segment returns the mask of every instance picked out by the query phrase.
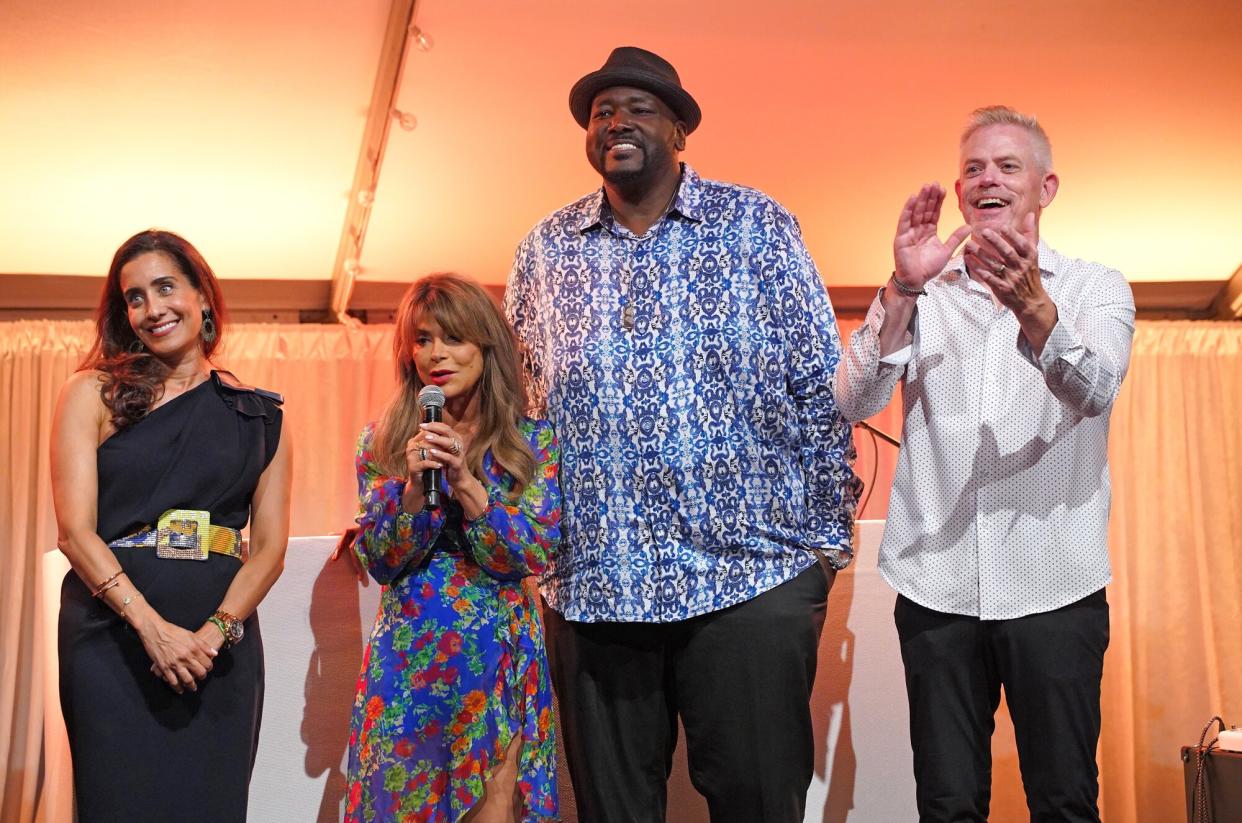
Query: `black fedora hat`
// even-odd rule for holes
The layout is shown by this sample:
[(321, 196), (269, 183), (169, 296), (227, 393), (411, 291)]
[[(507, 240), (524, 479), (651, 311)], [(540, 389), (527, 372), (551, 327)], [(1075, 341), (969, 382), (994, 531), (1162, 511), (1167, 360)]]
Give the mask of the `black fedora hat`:
[(693, 97), (682, 88), (678, 74), (670, 63), (654, 53), (637, 47), (625, 46), (615, 48), (601, 68), (581, 78), (571, 89), (569, 100), (571, 113), (580, 126), (587, 128), (593, 99), (603, 89), (619, 86), (639, 88), (653, 93), (674, 111), (678, 119), (685, 123), (687, 134), (694, 131), (701, 122), (701, 111)]

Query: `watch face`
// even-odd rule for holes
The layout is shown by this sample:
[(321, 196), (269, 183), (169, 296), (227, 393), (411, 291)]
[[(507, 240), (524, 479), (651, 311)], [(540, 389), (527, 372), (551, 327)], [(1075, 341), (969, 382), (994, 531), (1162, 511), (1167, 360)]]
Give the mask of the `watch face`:
[(244, 634), (244, 625), (241, 620), (223, 611), (218, 611), (210, 618), (221, 630), (225, 637), (225, 644), (231, 646), (240, 642)]

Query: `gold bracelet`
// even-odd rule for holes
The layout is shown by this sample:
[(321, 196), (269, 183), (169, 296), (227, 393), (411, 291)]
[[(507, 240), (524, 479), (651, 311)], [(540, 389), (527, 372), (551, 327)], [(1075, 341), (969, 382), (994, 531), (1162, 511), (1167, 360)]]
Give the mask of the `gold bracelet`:
[(107, 585), (112, 582), (115, 586), (117, 584), (113, 582), (121, 575), (125, 572), (121, 569), (111, 575), (96, 586), (92, 596), (96, 598), (100, 597), (108, 588), (112, 587)]
[(143, 597), (140, 592), (135, 591), (133, 594), (125, 596), (122, 601), (119, 609), (117, 613), (124, 620), (128, 622), (126, 611), (127, 608), (135, 599)]
[(101, 598), (109, 590), (120, 585), (120, 581), (114, 577), (109, 581), (104, 583), (93, 595), (94, 598)]
[(223, 610), (218, 610), (206, 621), (213, 623), (221, 632), (224, 637), (226, 647), (236, 646), (242, 639), (244, 634), (244, 626), (242, 621), (234, 615)]

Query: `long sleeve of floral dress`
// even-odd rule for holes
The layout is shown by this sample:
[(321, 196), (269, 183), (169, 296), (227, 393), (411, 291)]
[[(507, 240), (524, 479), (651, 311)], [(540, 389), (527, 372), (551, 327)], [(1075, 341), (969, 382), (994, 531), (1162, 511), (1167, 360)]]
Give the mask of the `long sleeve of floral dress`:
[(482, 516), (464, 523), (460, 507), (451, 501), (440, 511), (408, 514), (400, 507), (406, 479), (382, 474), (373, 455), (373, 427), (368, 426), (359, 438), (357, 460), (360, 506), (354, 551), (385, 590), (363, 662), (351, 723), (346, 821), (457, 821), (483, 797), (483, 784), (515, 737), (521, 737), (518, 776), (524, 822), (555, 819), (557, 811), (555, 748), (550, 684), (537, 600), (522, 578), (542, 571), (560, 539), (559, 450), (549, 422), (525, 419), (520, 426), (536, 460), (535, 472), (518, 497), (510, 497), (515, 481), (486, 454), (483, 463), (489, 502)]
[[(485, 571), (501, 579), (517, 579), (544, 571), (551, 549), (560, 542), (561, 499), (558, 482), (559, 451), (551, 425), (544, 421), (532, 422), (528, 433), (536, 460), (535, 475), (517, 500), (509, 498), (515, 481), (495, 464), (489, 452), (483, 460), (489, 504), (482, 516), (467, 524), (465, 531), (473, 557)], [(407, 479), (382, 474), (373, 455), (374, 425), (367, 426), (360, 435), (356, 456), (360, 503), (359, 531), (353, 547), (373, 578), (386, 585), (410, 565), (418, 565), (434, 543), (445, 524), (444, 509), (409, 514), (401, 509)]]

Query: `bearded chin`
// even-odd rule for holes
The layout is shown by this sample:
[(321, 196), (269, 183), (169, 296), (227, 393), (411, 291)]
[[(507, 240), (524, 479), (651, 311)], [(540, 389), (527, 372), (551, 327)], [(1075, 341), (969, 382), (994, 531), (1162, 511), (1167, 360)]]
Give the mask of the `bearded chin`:
[(643, 163), (638, 168), (621, 170), (605, 170), (602, 175), (607, 182), (618, 188), (625, 189), (639, 185), (650, 176), (650, 169), (648, 163)]
[(624, 199), (637, 202), (643, 198), (654, 183), (656, 177), (649, 163), (643, 163), (638, 169), (610, 170), (603, 174), (604, 179), (608, 185), (618, 192)]

